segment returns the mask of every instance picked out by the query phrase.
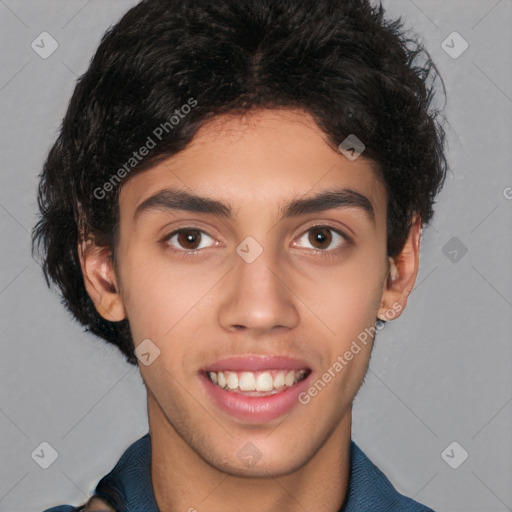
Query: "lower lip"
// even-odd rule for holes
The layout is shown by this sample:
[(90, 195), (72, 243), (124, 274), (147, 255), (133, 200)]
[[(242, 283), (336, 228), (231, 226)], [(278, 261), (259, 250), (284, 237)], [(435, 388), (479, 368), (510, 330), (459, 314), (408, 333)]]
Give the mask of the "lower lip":
[(249, 396), (222, 388), (214, 383), (205, 375), (201, 373), (200, 378), (207, 393), (216, 405), (231, 416), (244, 422), (257, 423), (259, 424), (269, 422), (289, 412), (294, 406), (299, 405), (298, 396), (301, 392), (307, 389), (311, 372), (306, 378), (290, 387), (286, 387), (284, 390), (269, 396)]

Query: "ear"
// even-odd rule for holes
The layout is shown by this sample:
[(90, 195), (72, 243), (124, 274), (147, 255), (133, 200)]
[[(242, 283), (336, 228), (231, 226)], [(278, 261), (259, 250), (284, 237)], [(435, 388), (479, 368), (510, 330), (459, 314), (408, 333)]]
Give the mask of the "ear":
[(406, 306), (408, 297), (414, 286), (418, 272), (421, 230), (421, 217), (417, 214), (412, 217), (412, 224), (409, 231), (408, 237), (400, 254), (393, 258), (389, 257), (389, 266), (378, 312), (378, 319), (385, 321), (392, 320), (400, 315)]
[(97, 246), (93, 240), (89, 239), (78, 244), (78, 250), (85, 286), (88, 294), (93, 302), (98, 313), (105, 319), (114, 322), (123, 320), (126, 316), (125, 309), (119, 293), (119, 289), (113, 265), (111, 249), (105, 246)]

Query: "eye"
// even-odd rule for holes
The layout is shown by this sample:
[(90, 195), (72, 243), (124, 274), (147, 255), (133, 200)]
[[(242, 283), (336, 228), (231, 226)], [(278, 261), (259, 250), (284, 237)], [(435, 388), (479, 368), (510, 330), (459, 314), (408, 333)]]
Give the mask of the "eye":
[(323, 251), (336, 249), (344, 243), (348, 242), (349, 240), (347, 236), (335, 229), (327, 226), (314, 226), (305, 232), (299, 239), (298, 245), (302, 247), (307, 246), (308, 243), (313, 249)]
[(202, 249), (209, 246), (213, 245), (214, 239), (203, 231), (195, 228), (183, 228), (173, 232), (166, 238), (166, 242), (179, 250), (193, 251)]

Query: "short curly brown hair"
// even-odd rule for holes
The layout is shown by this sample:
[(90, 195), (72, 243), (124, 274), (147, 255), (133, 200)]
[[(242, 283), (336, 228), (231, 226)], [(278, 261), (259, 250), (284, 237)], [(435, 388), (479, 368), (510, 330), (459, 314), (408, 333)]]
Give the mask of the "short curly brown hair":
[[(99, 316), (85, 288), (78, 255), (78, 242), (85, 237), (93, 237), (97, 244), (115, 248), (119, 215), (118, 192), (128, 178), (183, 150), (204, 122), (223, 113), (242, 113), (255, 108), (295, 108), (310, 113), (335, 146), (352, 133), (365, 143), (365, 156), (375, 162), (388, 192), (387, 249), (389, 256), (398, 255), (406, 241), (413, 213), (419, 214), (424, 225), (432, 218), (434, 200), (445, 179), (446, 167), (441, 110), (433, 106), (434, 91), (443, 83), (428, 53), (404, 28), (402, 20), (386, 20), (382, 6), (372, 6), (368, 0), (144, 0), (130, 10), (104, 36), (86, 72), (78, 80), (55, 144), (50, 150), (41, 175), (38, 198), (41, 216), (33, 231), (33, 248), (40, 253), (47, 282), (56, 284), (68, 309), (89, 331), (118, 346), (130, 363), (137, 364), (128, 321), (110, 322)], [(126, 171), (126, 164), (158, 126), (168, 126), (147, 157)], [(195, 104), (175, 125), (172, 121), (193, 98)]]

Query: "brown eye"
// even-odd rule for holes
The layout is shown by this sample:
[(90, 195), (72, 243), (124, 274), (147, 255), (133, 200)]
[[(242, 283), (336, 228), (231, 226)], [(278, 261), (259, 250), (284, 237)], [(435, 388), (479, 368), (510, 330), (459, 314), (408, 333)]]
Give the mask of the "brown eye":
[(186, 249), (194, 250), (198, 248), (201, 240), (201, 233), (196, 230), (188, 230), (186, 231), (182, 231), (177, 235), (177, 239), (180, 246)]
[(323, 252), (330, 252), (342, 246), (351, 242), (350, 238), (343, 233), (332, 227), (319, 225), (320, 226), (313, 226), (305, 232), (303, 234), (294, 245), (301, 247), (308, 248)]
[(214, 239), (206, 233), (198, 229), (192, 228), (183, 228), (173, 232), (166, 238), (166, 242), (174, 248), (183, 252), (199, 250), (214, 245)]
[(332, 233), (330, 229), (325, 227), (318, 227), (310, 230), (309, 233), (308, 240), (311, 245), (317, 249), (327, 249), (330, 245), (332, 241)]

